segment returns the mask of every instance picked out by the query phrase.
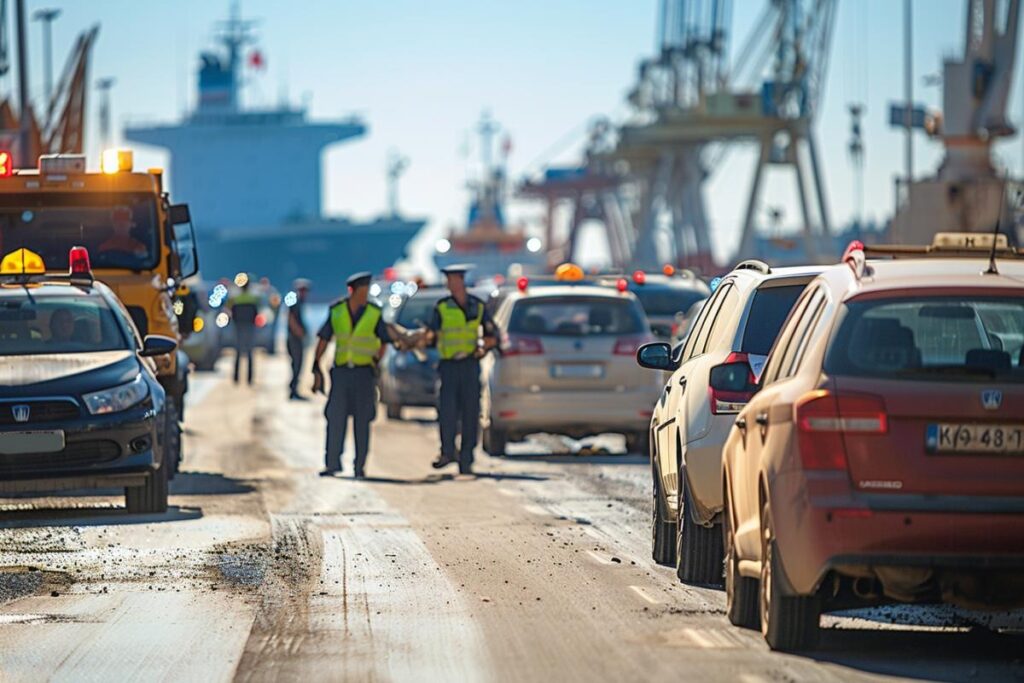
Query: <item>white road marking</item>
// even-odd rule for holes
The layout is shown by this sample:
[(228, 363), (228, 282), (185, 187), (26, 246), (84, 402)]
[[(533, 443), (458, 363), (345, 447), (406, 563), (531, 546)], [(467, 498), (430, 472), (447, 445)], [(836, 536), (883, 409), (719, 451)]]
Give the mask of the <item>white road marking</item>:
[(739, 679), (740, 683), (769, 683), (769, 680), (759, 675), (747, 673), (743, 673), (739, 675)]
[(635, 585), (630, 585), (629, 588), (640, 597), (644, 600), (651, 604), (656, 605), (661, 603), (659, 601), (648, 594), (642, 587)]

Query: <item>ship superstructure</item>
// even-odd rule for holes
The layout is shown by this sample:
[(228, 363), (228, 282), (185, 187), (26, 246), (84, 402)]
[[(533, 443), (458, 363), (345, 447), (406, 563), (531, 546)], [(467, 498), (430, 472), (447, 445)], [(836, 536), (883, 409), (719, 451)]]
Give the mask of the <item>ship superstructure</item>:
[[(406, 246), (426, 221), (407, 220), (393, 213), (368, 223), (322, 216), (322, 155), (327, 146), (367, 135), (367, 124), (358, 117), (322, 122), (309, 121), (306, 109), (285, 104), (272, 108), (245, 108), (241, 100), (243, 49), (253, 41), (252, 22), (242, 19), (235, 4), (229, 20), (221, 24), (218, 39), (221, 50), (202, 53), (198, 74), (198, 101), (196, 109), (177, 124), (127, 127), (123, 136), (130, 141), (166, 148), (171, 154), (169, 179), (176, 199), (190, 203), (195, 219), (204, 278), (217, 278), (247, 269), (283, 284), (296, 277), (309, 277), (321, 286), (316, 290), (325, 296), (353, 270), (381, 271), (403, 257)], [(252, 52), (250, 61), (262, 60), (259, 52)]]

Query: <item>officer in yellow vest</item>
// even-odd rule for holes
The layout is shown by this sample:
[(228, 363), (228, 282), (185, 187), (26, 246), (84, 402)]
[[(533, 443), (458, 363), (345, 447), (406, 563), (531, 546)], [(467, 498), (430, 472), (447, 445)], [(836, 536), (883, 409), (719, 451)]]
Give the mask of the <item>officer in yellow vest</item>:
[[(438, 412), (441, 447), (440, 457), (431, 465), (436, 469), (458, 461), (460, 473), (471, 474), (479, 427), (480, 407), (480, 372), (479, 359), (490, 349), (498, 345), (496, 328), (482, 300), (468, 293), (464, 276), (471, 266), (455, 265), (443, 269), (451, 295), (439, 301), (436, 305), (429, 327), (428, 339), (435, 343), (440, 357), (439, 365), (440, 389)], [(461, 440), (456, 458), (456, 435), (461, 426)]]
[(370, 435), (370, 424), (375, 417), (376, 407), (376, 365), (389, 339), (387, 327), (383, 321), (381, 308), (368, 300), (368, 291), (372, 275), (368, 273), (358, 273), (348, 278), (349, 296), (332, 304), (326, 321), (319, 331), (313, 366), (314, 392), (324, 393), (324, 378), (320, 362), (330, 340), (334, 337), (336, 344), (334, 364), (330, 371), (331, 383), (325, 413), (327, 420), (327, 431), (324, 469), (320, 476), (332, 476), (342, 470), (341, 457), (345, 442), (348, 418), (352, 416), (355, 445), (354, 477), (364, 478)]

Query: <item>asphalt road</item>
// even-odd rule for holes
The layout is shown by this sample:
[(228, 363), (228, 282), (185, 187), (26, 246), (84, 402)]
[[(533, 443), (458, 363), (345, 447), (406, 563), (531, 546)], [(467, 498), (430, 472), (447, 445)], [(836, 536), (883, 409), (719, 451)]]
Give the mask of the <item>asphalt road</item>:
[[(479, 458), (475, 478), (436, 473), (428, 467), (438, 447), (430, 410), (398, 423), (379, 418), (366, 481), (317, 478), (322, 460), (322, 399), (307, 403), (285, 402), (285, 363), (279, 358), (263, 362), (255, 388), (237, 387), (215, 374), (198, 379), (188, 405), (185, 470), (172, 484), (171, 510), (163, 516), (126, 515), (116, 494), (0, 499), (0, 680), (435, 680), (686, 681), (1019, 680), (1024, 678), (1024, 625), (1016, 615), (980, 616), (981, 623), (1015, 627), (995, 632), (942, 609), (884, 610), (828, 620), (822, 650), (800, 655), (771, 654), (758, 634), (728, 625), (721, 591), (683, 586), (649, 559), (649, 470), (641, 455), (575, 453), (551, 437), (521, 446), (508, 459)], [(599, 443), (611, 450), (621, 442), (610, 437)]]

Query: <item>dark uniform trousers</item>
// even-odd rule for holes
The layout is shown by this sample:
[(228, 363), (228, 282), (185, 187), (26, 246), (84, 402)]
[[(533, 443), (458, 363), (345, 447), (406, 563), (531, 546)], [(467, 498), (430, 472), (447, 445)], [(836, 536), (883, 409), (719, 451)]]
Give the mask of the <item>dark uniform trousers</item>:
[(370, 424), (376, 416), (376, 379), (372, 367), (357, 367), (335, 366), (330, 371), (331, 386), (325, 410), (327, 421), (327, 433), (325, 459), (326, 469), (341, 470), (341, 457), (345, 443), (349, 416), (353, 417), (353, 427), (355, 446), (355, 471), (360, 472), (364, 469), (369, 446)]
[(248, 324), (235, 324), (236, 341), (236, 353), (233, 379), (236, 384), (240, 378), (241, 361), (244, 355), (247, 365), (247, 380), (250, 385), (253, 383), (254, 374), (253, 355), (254, 333), (255, 331), (253, 326)]
[(302, 370), (304, 351), (304, 341), (300, 338), (292, 335), (288, 335), (287, 340), (287, 351), (290, 358), (292, 376), (290, 384), (290, 395), (294, 396), (298, 394), (299, 384)]
[(459, 462), (460, 470), (468, 469), (472, 465), (478, 436), (480, 411), (480, 393), (481, 389), (479, 361), (473, 357), (461, 360), (444, 360), (439, 363), (440, 389), (439, 402), (439, 415), (441, 446), (441, 455), (446, 458), (453, 458), (456, 452), (456, 435), (459, 431), (461, 422), (461, 439), (459, 451)]

